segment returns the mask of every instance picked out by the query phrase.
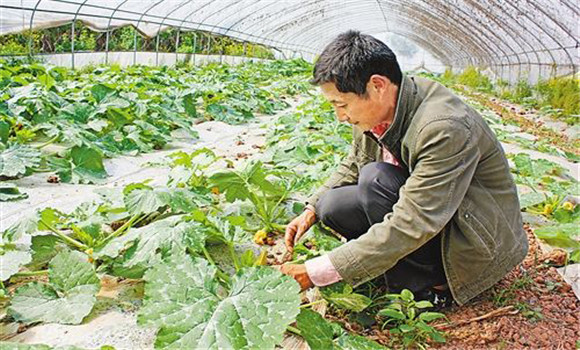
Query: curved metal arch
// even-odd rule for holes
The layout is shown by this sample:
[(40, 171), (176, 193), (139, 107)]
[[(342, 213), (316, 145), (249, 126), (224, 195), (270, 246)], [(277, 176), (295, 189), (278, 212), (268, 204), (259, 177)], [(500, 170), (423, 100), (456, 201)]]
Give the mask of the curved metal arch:
[[(423, 38), (415, 34), (414, 39), (414, 41), (419, 42), (423, 42), (425, 46), (432, 49), (427, 51), (434, 53), (435, 56), (444, 57), (445, 57), (445, 55), (441, 50), (437, 49), (436, 49), (431, 45), (429, 45), (427, 41)], [(449, 45), (445, 44), (446, 48), (447, 51), (452, 53), (455, 54), (459, 54), (461, 51), (452, 46), (447, 46)], [(399, 31), (394, 31), (392, 30), (391, 32), (396, 34), (399, 33), (405, 33), (400, 35), (402, 35), (406, 37), (411, 37), (411, 33), (414, 33), (414, 31), (407, 31), (409, 32), (398, 30)], [(440, 58), (441, 61), (448, 61), (448, 59), (442, 59)], [(405, 21), (400, 20), (403, 22)]]
[[(417, 27), (421, 27), (421, 26), (403, 19), (409, 18), (409, 16), (397, 16), (397, 20), (403, 22), (407, 23), (411, 23), (413, 28)], [(450, 42), (436, 32), (428, 28), (427, 30), (432, 33), (432, 37), (439, 37), (441, 42), (445, 42), (449, 43)], [(470, 45), (463, 42), (460, 42), (464, 48), (474, 52), (474, 48), (470, 48)], [(308, 41), (313, 40), (313, 38), (317, 36), (317, 33), (313, 33), (312, 35), (305, 38), (302, 40)], [(311, 28), (315, 26), (315, 23), (306, 28), (300, 28), (299, 28), (302, 33), (306, 33), (308, 29), (307, 28)], [(401, 13), (400, 9), (395, 9), (396, 13)], [(294, 32), (286, 34), (294, 37)], [(331, 22), (327, 19), (327, 23)], [(459, 52), (462, 50), (454, 50)], [(318, 29), (324, 30), (319, 27)]]
[[(484, 13), (487, 19), (493, 21), (498, 27), (502, 27), (501, 23), (491, 14), (482, 6), (476, 2), (469, 0), (464, 0), (471, 4), (472, 7), (474, 7), (481, 12)], [(509, 55), (503, 51), (503, 56), (498, 57), (500, 58), (504, 57), (508, 59), (508, 62), (511, 67), (511, 62), (509, 59), (509, 57), (515, 56), (518, 61), (518, 69), (521, 69), (521, 62), (519, 59), (519, 53), (512, 50), (513, 54)], [(519, 52), (524, 51), (523, 47), (519, 44), (517, 35), (513, 35), (514, 30), (509, 25), (510, 32), (513, 34), (509, 34), (504, 28), (503, 31), (515, 42), (517, 42), (521, 49)], [(531, 71), (530, 59), (529, 55), (525, 54), (528, 59), (528, 66)], [(522, 41), (529, 47), (532, 47), (530, 43), (526, 40)], [(518, 71), (518, 78), (520, 75), (522, 71)], [(536, 54), (537, 61), (539, 61), (538, 55)], [(503, 79), (503, 69), (501, 75)]]
[[(141, 17), (138, 23), (143, 20), (143, 18), (146, 13), (133, 11), (124, 9), (117, 9), (122, 14), (129, 14), (136, 15)], [(230, 32), (258, 39), (256, 42), (259, 40), (269, 40), (269, 38), (260, 37), (255, 35), (236, 31), (233, 30)], [(210, 28), (227, 29), (223, 27), (218, 27), (210, 24), (206, 24), (197, 22), (188, 21), (189, 24), (194, 25), (202, 25), (206, 27)], [(100, 5), (86, 4), (86, 7), (93, 7), (99, 9), (113, 10), (115, 8)], [(303, 47), (302, 51), (313, 54), (316, 52), (312, 50), (311, 52), (312, 48), (299, 45), (294, 45), (297, 47)], [(67, 0), (50, 0), (52, 1), (78, 5), (78, 2)], [(161, 19), (164, 17), (159, 15), (151, 14), (147, 14), (148, 18), (154, 18)], [(131, 22), (135, 22), (134, 18), (119, 18), (115, 17), (115, 19), (119, 19)], [(110, 18), (100, 15), (92, 15), (93, 17), (98, 18)], [(178, 22), (182, 19), (172, 18), (169, 20)], [(160, 24), (156, 21), (148, 20), (150, 22), (154, 24)], [(60, 12), (64, 14), (69, 12)], [(219, 31), (211, 31), (217, 33)], [(193, 27), (189, 28), (192, 29)]]
[[(535, 9), (539, 11), (544, 14), (544, 16), (551, 20), (555, 24), (563, 30), (567, 34), (576, 41), (576, 45), (578, 46), (579, 42), (577, 38), (564, 27), (550, 15), (545, 11), (538, 6), (532, 1), (530, 1)], [(543, 30), (543, 32), (555, 41), (566, 54), (574, 70), (576, 67), (573, 59), (569, 52), (564, 47), (561, 43), (552, 36), (552, 34), (547, 32), (548, 31)], [(556, 63), (550, 51), (549, 52), (552, 58), (554, 63)]]
[(445, 56), (444, 52), (439, 50), (436, 46), (420, 36), (419, 36), (414, 32), (409, 31), (409, 32), (403, 30), (397, 29), (392, 29), (391, 32), (398, 35), (409, 38), (419, 46), (425, 50), (429, 52), (437, 59), (443, 63), (448, 63), (449, 61)]
[[(254, 41), (247, 39), (250, 38), (255, 38), (261, 40), (271, 40), (270, 38), (262, 37), (246, 32), (237, 31), (230, 29), (216, 26), (218, 25), (210, 25), (202, 21), (193, 23), (197, 26), (192, 30), (201, 30), (201, 26), (205, 26), (211, 28), (219, 28), (228, 30), (230, 32), (235, 32), (246, 36), (245, 39), (238, 36), (239, 40), (246, 41), (259, 42), (258, 40)], [(298, 44), (294, 44), (287, 49), (298, 49), (299, 51), (308, 52), (314, 54), (315, 50), (314, 48)], [(199, 9), (194, 10), (185, 16), (181, 21), (180, 27), (183, 27), (183, 24), (196, 12), (204, 8), (214, 2), (209, 1), (205, 4)], [(206, 19), (212, 16), (215, 12), (210, 15)], [(220, 32), (215, 31), (216, 35)], [(278, 42), (284, 45), (286, 43)], [(286, 49), (282, 46), (281, 48)], [(272, 42), (277, 42), (276, 40)]]
[[(201, 23), (205, 23), (206, 22), (212, 17), (223, 12), (224, 10), (230, 6), (230, 4), (229, 3), (222, 7), (221, 7), (215, 11), (204, 17)], [(272, 43), (276, 42), (276, 41), (266, 37), (264, 37), (264, 41), (268, 41)], [(217, 23), (211, 25), (215, 27), (216, 29), (218, 25)], [(220, 32), (216, 32), (216, 34), (224, 35), (226, 35)], [(231, 27), (229, 28), (225, 28), (227, 33)], [(220, 22), (222, 21), (218, 21), (218, 23)], [(274, 46), (276, 45), (271, 45)]]
[[(309, 6), (310, 4), (306, 5), (302, 2), (298, 2), (298, 3), (299, 4), (288, 7), (284, 7), (280, 9), (281, 10), (276, 12), (272, 14), (271, 15), (272, 21), (275, 21), (278, 13), (284, 13), (288, 14), (289, 12), (293, 12), (297, 9), (303, 9)], [(281, 42), (285, 45), (295, 45), (295, 43), (290, 44), (290, 42), (285, 40)], [(264, 24), (264, 21), (260, 21), (259, 25), (261, 26), (259, 27), (265, 27), (268, 26)], [(312, 0), (311, 3), (320, 3), (320, 0)], [(310, 47), (311, 50), (317, 51), (317, 49), (315, 48)], [(253, 28), (254, 26), (252, 25), (247, 28)], [(244, 19), (246, 19), (250, 16), (246, 16), (246, 18)], [(240, 23), (236, 23), (236, 25), (238, 24)], [(254, 12), (252, 15), (255, 14)], [(233, 28), (233, 26), (230, 27)]]
[[(489, 65), (493, 62), (490, 58), (490, 53), (495, 56), (499, 56), (498, 51), (505, 55), (507, 53), (501, 45), (491, 45), (495, 42), (493, 39), (494, 37), (497, 41), (501, 41), (500, 37), (492, 31), (491, 34), (493, 38), (489, 36), (486, 31), (482, 32), (479, 29), (479, 23), (471, 21), (470, 16), (464, 11), (460, 9), (459, 10), (464, 16), (453, 11), (446, 13), (443, 8), (433, 7), (438, 14), (432, 13), (433, 11), (416, 3), (417, 12), (422, 13), (428, 13), (433, 15), (433, 22), (436, 23), (442, 18), (446, 16), (450, 17), (458, 23), (465, 21), (469, 25), (465, 27), (455, 25), (454, 29), (460, 32), (460, 36), (454, 36), (455, 41), (459, 38), (464, 37), (470, 41), (477, 41), (479, 46), (484, 45), (488, 50), (482, 49), (485, 54), (484, 56), (480, 56), (480, 60)], [(465, 59), (469, 60), (469, 56), (466, 53), (455, 58), (457, 61)], [(479, 34), (484, 36), (485, 40), (479, 39)]]
[[(459, 23), (465, 20), (469, 25), (469, 33), (465, 35), (470, 38), (478, 38), (478, 34), (481, 33), (486, 39), (480, 41), (490, 48), (490, 51), (494, 53), (494, 56), (501, 56), (496, 52), (499, 51), (505, 56), (507, 53), (502, 45), (493, 45), (494, 49), (491, 48), (490, 43), (503, 42), (503, 39), (493, 31), (489, 31), (493, 37), (488, 36), (488, 31), (481, 31), (482, 24), (477, 21), (473, 23), (469, 14), (459, 9), (464, 16), (463, 16), (452, 11), (445, 11), (441, 8), (435, 7), (438, 14), (444, 18), (447, 14)], [(469, 56), (465, 55), (459, 55), (455, 60), (455, 62), (465, 61), (469, 61)], [(489, 53), (483, 61), (488, 65), (493, 65), (494, 61), (490, 59)], [(508, 57), (508, 62), (511, 66), (511, 61)], [(516, 52), (509, 47), (512, 53)], [(451, 15), (447, 12), (454, 13)], [(466, 63), (461, 66), (465, 67)], [(424, 7), (420, 7), (421, 9), (425, 9)]]
[(33, 55), (32, 54), (33, 39), (32, 34), (32, 28), (33, 22), (37, 9), (40, 4), (42, 0), (37, 0), (37, 2), (34, 7), (33, 11), (31, 15), (29, 26), (29, 30), (30, 32), (28, 45), (29, 47), (29, 56)]
[[(305, 16), (309, 16), (307, 11), (303, 16), (303, 17), (293, 18), (292, 21), (298, 21)], [(299, 28), (297, 28), (297, 32), (299, 30), (300, 32), (304, 33), (307, 29), (303, 27)], [(268, 33), (268, 35), (272, 35), (279, 29), (277, 28), (276, 28), (272, 30), (271, 31), (272, 34)], [(295, 36), (295, 32), (290, 32), (285, 35), (289, 36)], [(318, 24), (314, 23), (310, 25), (306, 28), (314, 27)], [(407, 16), (400, 16), (400, 18), (405, 18), (409, 16)], [(308, 41), (311, 39), (307, 38), (306, 39), (302, 41)], [(281, 26), (285, 26), (287, 24), (286, 23), (281, 25)], [(400, 13), (402, 11), (396, 10)], [(469, 50), (473, 51), (473, 48)], [(464, 45), (466, 45), (465, 42)], [(314, 33), (313, 36), (315, 35)]]
[[(276, 28), (271, 29), (271, 34), (269, 31), (267, 35), (271, 35), (278, 31), (280, 27), (284, 27), (293, 22), (300, 22), (300, 18), (305, 18), (305, 16), (309, 16), (311, 12), (312, 12), (310, 8), (309, 9), (310, 3), (304, 6), (304, 3), (299, 4), (301, 5), (294, 7), (297, 8), (302, 9), (306, 12), (301, 16), (303, 17), (294, 17), (288, 21), (281, 25)], [(303, 32), (305, 28), (298, 28), (297, 30)], [(293, 36), (295, 32), (290, 32), (292, 33), (287, 35), (289, 36)], [(315, 4), (320, 3), (317, 1), (312, 2)], [(261, 23), (261, 26), (264, 27), (263, 23)], [(281, 9), (282, 12), (286, 9)], [(316, 25), (316, 23), (315, 22), (312, 26)], [(293, 12), (296, 9), (292, 9)], [(287, 42), (286, 40), (283, 41)], [(489, 46), (488, 49), (490, 49)]]
[(118, 9), (124, 5), (125, 3), (129, 1), (130, 0), (124, 0), (113, 10), (110, 17), (109, 18), (107, 26), (106, 39), (105, 60), (105, 64), (108, 64), (109, 48), (109, 44), (111, 29), (110, 31), (111, 25), (111, 23), (114, 16)]
[[(481, 40), (477, 34), (476, 26), (469, 22), (469, 26), (464, 27), (458, 26), (453, 26), (454, 30), (458, 32), (461, 35), (454, 35), (452, 39), (454, 41), (458, 40), (468, 47), (473, 43), (482, 55), (477, 56), (478, 64), (484, 63), (488, 66), (491, 62), (488, 58), (489, 53), (496, 55), (498, 50), (504, 53), (503, 49), (498, 46), (493, 46), (488, 43), (492, 42), (486, 34), (484, 34), (486, 40)], [(430, 18), (429, 24), (438, 24), (443, 17), (439, 17), (427, 9), (422, 11), (424, 8), (415, 3), (414, 4), (418, 8), (413, 10), (413, 11), (422, 15), (428, 14), (426, 15)], [(473, 58), (465, 52), (464, 53), (456, 56), (455, 60), (465, 59), (470, 60)], [(440, 31), (445, 32), (445, 28), (440, 25)], [(470, 53), (474, 54), (478, 51), (471, 50)], [(462, 18), (454, 13), (457, 17), (452, 19)], [(461, 41), (462, 37), (466, 40)], [(441, 15), (445, 15), (443, 12)]]
[[(147, 13), (154, 8), (165, 1), (166, 0), (159, 0), (159, 1), (155, 3), (144, 11), (139, 18), (135, 27), (138, 29), (140, 24)], [(134, 36), (134, 45), (133, 62), (134, 66), (136, 64), (137, 50), (137, 31), (136, 29)]]
[[(190, 0), (185, 0), (178, 5), (172, 10), (167, 13), (159, 25), (159, 28), (157, 32), (156, 39), (156, 65), (158, 65), (159, 61), (159, 43), (160, 39), (161, 29), (167, 18), (176, 11), (182, 7), (186, 4), (190, 2)], [(176, 53), (177, 51), (177, 47), (179, 43), (176, 40)]]
[(82, 8), (89, 0), (84, 0), (83, 2), (77, 9), (71, 24), (71, 68), (74, 69), (75, 67), (74, 42), (75, 44), (75, 24), (79, 14)]

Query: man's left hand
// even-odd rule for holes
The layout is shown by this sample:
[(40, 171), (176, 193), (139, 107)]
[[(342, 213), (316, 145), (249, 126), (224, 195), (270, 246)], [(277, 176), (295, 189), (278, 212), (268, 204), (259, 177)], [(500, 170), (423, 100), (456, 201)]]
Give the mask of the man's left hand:
[(286, 264), (282, 265), (274, 266), (274, 267), (284, 274), (293, 277), (300, 285), (302, 291), (314, 287), (314, 285), (310, 279), (307, 272), (306, 268), (304, 264)]

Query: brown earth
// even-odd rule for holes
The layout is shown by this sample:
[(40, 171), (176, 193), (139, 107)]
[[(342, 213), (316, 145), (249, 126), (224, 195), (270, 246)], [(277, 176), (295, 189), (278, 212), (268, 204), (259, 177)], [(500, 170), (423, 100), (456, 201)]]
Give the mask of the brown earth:
[[(445, 332), (446, 342), (441, 344), (434, 343), (430, 344), (432, 348), (456, 350), (503, 349), (576, 349), (580, 346), (580, 302), (574, 294), (571, 288), (556, 271), (556, 266), (562, 263), (561, 252), (544, 253), (530, 228), (526, 226), (530, 248), (526, 259), (493, 287), (465, 305), (460, 307), (455, 304), (449, 308), (441, 310), (448, 318), (447, 322), (435, 321), (430, 324)], [(331, 313), (325, 317), (339, 322), (350, 331), (370, 338), (388, 346), (390, 342), (388, 333), (375, 328), (365, 330), (357, 324), (349, 322)], [(400, 348), (394, 343), (391, 347)]]

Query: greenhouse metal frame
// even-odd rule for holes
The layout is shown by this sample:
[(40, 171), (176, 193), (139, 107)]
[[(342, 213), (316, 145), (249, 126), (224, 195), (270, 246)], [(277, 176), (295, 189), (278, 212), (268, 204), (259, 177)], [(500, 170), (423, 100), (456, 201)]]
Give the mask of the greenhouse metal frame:
[[(107, 32), (107, 60), (110, 31), (123, 25), (132, 25), (145, 36), (154, 37), (161, 31), (170, 27), (177, 28), (177, 43), (181, 31), (205, 31), (267, 46), (283, 53), (284, 57), (300, 56), (312, 61), (329, 40), (341, 32), (353, 27), (369, 34), (389, 32), (403, 36), (417, 43), (447, 66), (459, 69), (471, 65), (490, 68), (498, 77), (512, 81), (526, 77), (531, 81), (546, 77), (575, 74), (579, 65), (579, 43), (578, 22), (580, 7), (574, 1), (474, 1), (470, 0), (436, 1), (349, 0), (275, 1), (248, 0), (228, 1), (221, 0), (193, 1), (164, 0), (150, 1), (120, 0), (3, 0), (0, 5), (2, 20), (0, 34), (4, 34), (71, 23), (74, 34), (76, 21), (82, 21), (93, 29)], [(71, 34), (71, 53), (74, 66), (74, 35)], [(135, 33), (134, 63), (137, 62), (137, 38)], [(159, 37), (156, 38), (156, 53), (159, 53)], [(531, 18), (530, 13), (540, 14)]]

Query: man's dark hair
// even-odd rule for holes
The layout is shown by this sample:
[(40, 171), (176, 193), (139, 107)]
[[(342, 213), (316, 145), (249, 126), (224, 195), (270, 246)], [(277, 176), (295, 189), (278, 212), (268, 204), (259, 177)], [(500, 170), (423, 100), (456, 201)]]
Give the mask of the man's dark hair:
[(352, 92), (360, 96), (366, 96), (366, 86), (371, 76), (375, 74), (387, 77), (393, 84), (400, 86), (402, 78), (402, 73), (395, 55), (387, 45), (379, 40), (369, 35), (362, 34), (357, 31), (351, 30), (341, 34), (326, 47), (315, 64), (312, 82), (315, 86), (330, 82), (335, 83), (337, 90), (343, 93)]

